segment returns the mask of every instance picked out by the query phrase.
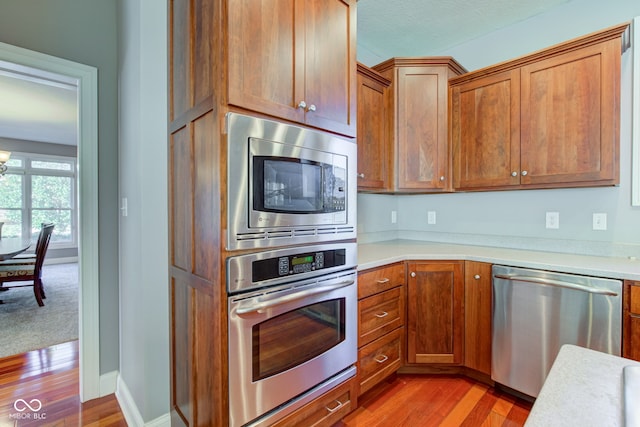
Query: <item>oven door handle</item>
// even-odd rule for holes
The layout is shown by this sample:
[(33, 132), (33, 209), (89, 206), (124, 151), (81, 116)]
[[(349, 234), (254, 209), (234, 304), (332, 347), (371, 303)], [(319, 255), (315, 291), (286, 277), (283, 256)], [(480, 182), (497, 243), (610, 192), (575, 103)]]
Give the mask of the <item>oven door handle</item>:
[(244, 307), (239, 307), (236, 311), (237, 315), (259, 312), (277, 305), (279, 305), (300, 299), (306, 298), (310, 296), (325, 293), (351, 285), (355, 284), (355, 280), (347, 280), (338, 283), (311, 288), (279, 297), (277, 297), (251, 305)]

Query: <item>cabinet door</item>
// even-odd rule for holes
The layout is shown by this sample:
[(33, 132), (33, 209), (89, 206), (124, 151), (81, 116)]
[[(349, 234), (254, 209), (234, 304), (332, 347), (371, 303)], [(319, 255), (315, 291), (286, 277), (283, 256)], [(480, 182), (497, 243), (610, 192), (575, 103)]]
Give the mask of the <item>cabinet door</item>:
[(453, 150), (454, 189), (477, 189), (487, 187), (508, 187), (520, 184), (520, 70), (513, 70), (460, 84), (451, 88), (451, 134)]
[(492, 288), (491, 283), (492, 279), (491, 264), (467, 261), (465, 265), (465, 278), (464, 315), (465, 323), (464, 334), (465, 338), (464, 351), (464, 365), (487, 375), (491, 375), (491, 332)]
[(305, 24), (305, 101), (307, 105), (306, 124), (355, 137), (356, 127), (356, 25), (355, 0), (298, 0), (297, 6), (301, 8)]
[(463, 349), (463, 266), (462, 262), (450, 261), (452, 262), (408, 262), (407, 297), (407, 363), (435, 363), (458, 364), (462, 363)]
[(228, 2), (228, 102), (233, 105), (281, 118), (306, 124), (354, 137), (356, 129), (356, 90), (355, 21), (355, 0), (238, 0)]
[(390, 185), (389, 178), (390, 146), (391, 142), (388, 133), (388, 114), (387, 93), (390, 82), (382, 77), (376, 78), (375, 72), (359, 64), (357, 79), (357, 112), (358, 180), (358, 189), (367, 190), (384, 190)]
[(305, 110), (297, 107), (298, 103), (304, 98), (304, 20), (299, 18), (297, 6), (300, 0), (236, 0), (228, 2), (228, 102), (233, 105), (297, 122), (304, 122)]
[(621, 44), (619, 38), (532, 63), (521, 68), (522, 124), (521, 141), (521, 184), (569, 183), (607, 181), (613, 184), (618, 183), (618, 152), (619, 126), (620, 66)]
[(624, 289), (623, 302), (624, 311), (623, 316), (623, 344), (622, 353), (623, 357), (640, 361), (640, 282), (636, 281), (625, 281)]
[(398, 67), (394, 78), (396, 110), (395, 126), (397, 150), (397, 190), (422, 190), (426, 189), (445, 190), (450, 186), (448, 161), (449, 157), (447, 133), (447, 103), (448, 71), (446, 67)]

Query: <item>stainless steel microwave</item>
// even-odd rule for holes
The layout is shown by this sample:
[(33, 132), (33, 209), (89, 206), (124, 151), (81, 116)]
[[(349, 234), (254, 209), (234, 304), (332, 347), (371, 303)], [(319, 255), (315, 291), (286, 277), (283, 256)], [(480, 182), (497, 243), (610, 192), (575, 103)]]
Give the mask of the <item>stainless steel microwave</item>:
[(357, 148), (355, 143), (332, 134), (308, 129), (279, 122), (229, 112), (226, 117), (227, 155), (227, 250), (271, 247), (351, 239), (356, 239), (356, 208), (357, 186), (356, 176)]

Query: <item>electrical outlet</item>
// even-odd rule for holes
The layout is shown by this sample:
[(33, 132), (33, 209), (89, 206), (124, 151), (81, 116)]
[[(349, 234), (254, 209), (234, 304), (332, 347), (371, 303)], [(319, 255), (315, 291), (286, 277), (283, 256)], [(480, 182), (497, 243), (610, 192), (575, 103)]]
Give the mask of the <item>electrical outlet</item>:
[(559, 229), (559, 212), (546, 212), (546, 228), (549, 229)]
[(434, 211), (428, 211), (427, 220), (430, 225), (436, 224), (436, 212)]
[(593, 216), (593, 230), (607, 230), (607, 214), (605, 213), (594, 213)]
[(397, 213), (394, 209), (394, 211), (391, 211), (391, 223), (394, 224), (397, 222)]

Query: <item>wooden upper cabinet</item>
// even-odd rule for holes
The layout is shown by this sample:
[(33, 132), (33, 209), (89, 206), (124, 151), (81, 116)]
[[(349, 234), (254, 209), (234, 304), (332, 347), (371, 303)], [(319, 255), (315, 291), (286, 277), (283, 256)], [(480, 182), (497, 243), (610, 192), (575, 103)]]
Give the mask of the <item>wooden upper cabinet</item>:
[(464, 270), (462, 261), (417, 261), (407, 263), (407, 360), (408, 364), (424, 363), (447, 364), (459, 364), (463, 363), (464, 343), (464, 315), (463, 311), (464, 289)]
[(619, 136), (621, 55), (626, 37), (622, 36), (629, 27), (625, 24), (561, 44), (527, 56), (470, 73), (450, 81), (451, 114), (450, 121), (450, 135), (453, 148), (454, 189), (461, 190), (571, 187), (614, 185), (619, 184)]
[(232, 105), (349, 136), (355, 136), (356, 128), (356, 25), (355, 0), (235, 0), (228, 3), (228, 102)]
[(362, 64), (357, 65), (357, 107), (358, 111), (357, 128), (358, 163), (358, 189), (365, 191), (383, 191), (389, 188), (391, 183), (389, 158), (391, 158), (391, 139), (389, 134), (388, 121), (389, 108), (387, 94), (391, 82), (378, 73)]
[(512, 70), (452, 87), (451, 106), (452, 114), (451, 133), (453, 156), (453, 186), (457, 189), (465, 189), (486, 187), (519, 185), (520, 155), (520, 70)]
[(522, 152), (521, 183), (525, 185), (563, 182), (601, 182), (606, 185), (619, 183), (618, 163), (620, 100), (620, 74), (621, 40), (618, 38), (536, 62), (521, 68), (521, 147)]
[(392, 112), (389, 116), (389, 125), (393, 132), (393, 157), (389, 160), (392, 167), (394, 180), (391, 192), (442, 192), (451, 190), (450, 153), (448, 138), (448, 97), (447, 92), (449, 79), (466, 71), (451, 57), (427, 57), (425, 58), (394, 58), (372, 67), (393, 82), (389, 94)]

